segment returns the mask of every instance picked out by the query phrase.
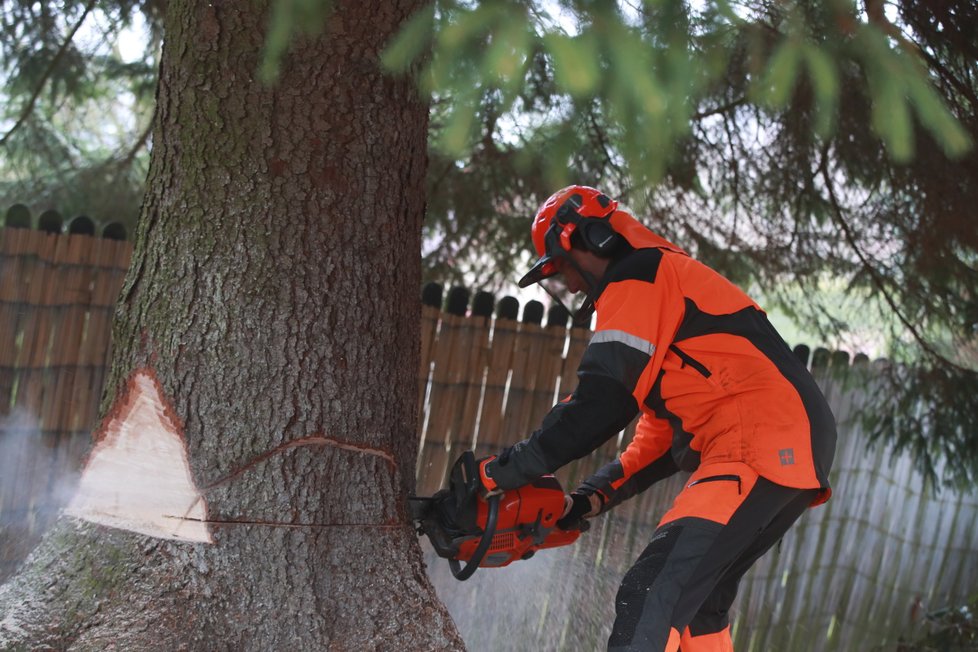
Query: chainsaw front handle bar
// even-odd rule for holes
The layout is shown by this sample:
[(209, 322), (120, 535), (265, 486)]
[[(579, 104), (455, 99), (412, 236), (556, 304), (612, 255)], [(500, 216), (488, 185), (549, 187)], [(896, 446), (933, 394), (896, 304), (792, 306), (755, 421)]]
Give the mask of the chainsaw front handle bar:
[(498, 492), (488, 496), (487, 501), (488, 512), (486, 524), (479, 545), (463, 569), (457, 559), (449, 559), (449, 564), (453, 575), (458, 581), (463, 581), (471, 577), (483, 559), (491, 544), (496, 531), (500, 501), (502, 492)]

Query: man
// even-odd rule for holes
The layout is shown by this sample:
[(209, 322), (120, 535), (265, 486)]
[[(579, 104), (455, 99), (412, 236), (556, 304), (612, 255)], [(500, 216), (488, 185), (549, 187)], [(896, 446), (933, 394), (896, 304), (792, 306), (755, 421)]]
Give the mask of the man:
[(682, 469), (693, 473), (660, 522), (648, 546), (621, 581), (609, 650), (708, 652), (732, 650), (727, 614), (741, 577), (786, 531), (809, 506), (825, 502), (830, 494), (828, 477), (836, 442), (835, 419), (806, 367), (795, 357), (755, 302), (733, 284), (646, 228), (596, 188), (571, 185), (548, 198), (533, 220), (532, 237), (540, 259), (519, 283), (521, 287), (561, 274), (570, 292), (584, 292), (583, 318), (596, 309), (596, 328), (578, 368), (579, 383), (574, 393), (556, 405), (531, 437), (480, 463), (481, 478), (488, 491), (519, 487), (593, 451), (640, 415), (634, 437), (622, 455), (589, 478), (569, 496), (561, 527), (572, 528)]

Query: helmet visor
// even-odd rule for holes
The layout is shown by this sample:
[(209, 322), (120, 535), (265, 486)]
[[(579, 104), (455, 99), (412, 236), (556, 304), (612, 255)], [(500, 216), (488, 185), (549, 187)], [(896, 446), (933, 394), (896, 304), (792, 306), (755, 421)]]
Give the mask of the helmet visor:
[(518, 282), (519, 288), (524, 288), (550, 277), (557, 273), (557, 268), (552, 256), (545, 253), (533, 266)]
[(554, 255), (561, 250), (560, 238), (561, 228), (555, 220), (548, 229), (544, 238), (544, 252), (529, 271), (518, 281), (518, 287), (523, 288), (539, 282), (556, 274), (558, 272)]
[[(589, 326), (594, 307), (590, 291), (581, 288), (571, 291), (568, 282), (567, 273), (571, 271), (565, 266), (560, 264), (560, 256), (549, 262), (556, 268), (561, 269), (562, 275), (552, 274), (540, 279), (538, 284), (554, 301), (558, 305), (562, 306), (568, 315), (572, 317), (574, 326)], [(581, 292), (585, 295), (583, 302), (574, 297)], [(580, 302), (580, 307), (575, 310), (570, 308)], [(551, 318), (547, 318), (553, 320), (547, 323), (557, 323)]]

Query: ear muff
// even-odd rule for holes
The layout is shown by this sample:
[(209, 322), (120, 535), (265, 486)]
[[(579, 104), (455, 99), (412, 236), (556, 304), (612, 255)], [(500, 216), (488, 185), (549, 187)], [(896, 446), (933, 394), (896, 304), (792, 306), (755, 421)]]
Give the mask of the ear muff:
[(620, 245), (622, 238), (611, 226), (606, 219), (594, 218), (580, 218), (579, 229), (583, 241), (587, 249), (599, 256), (610, 257)]
[(583, 217), (574, 208), (580, 205), (581, 199), (579, 195), (574, 195), (557, 210), (551, 228), (556, 227), (559, 231), (561, 248), (568, 252), (571, 248), (571, 237), (574, 233), (578, 232), (586, 248), (597, 255), (607, 257), (613, 254), (623, 239), (611, 226), (607, 218)]

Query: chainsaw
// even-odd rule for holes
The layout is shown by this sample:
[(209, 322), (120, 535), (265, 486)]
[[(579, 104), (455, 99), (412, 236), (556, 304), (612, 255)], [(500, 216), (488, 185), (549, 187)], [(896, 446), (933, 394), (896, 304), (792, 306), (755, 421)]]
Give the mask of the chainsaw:
[(448, 560), (453, 576), (459, 580), (466, 580), (480, 567), (503, 567), (514, 561), (532, 557), (537, 550), (572, 544), (587, 527), (586, 521), (581, 521), (578, 529), (564, 530), (555, 525), (564, 512), (565, 496), (559, 481), (552, 475), (543, 476), (532, 483), (516, 489), (488, 493), (484, 491), (477, 462), (472, 451), (466, 451), (455, 462), (450, 473), (448, 486), (429, 497), (409, 497), (410, 512), (419, 535), (427, 535), (437, 555)]

